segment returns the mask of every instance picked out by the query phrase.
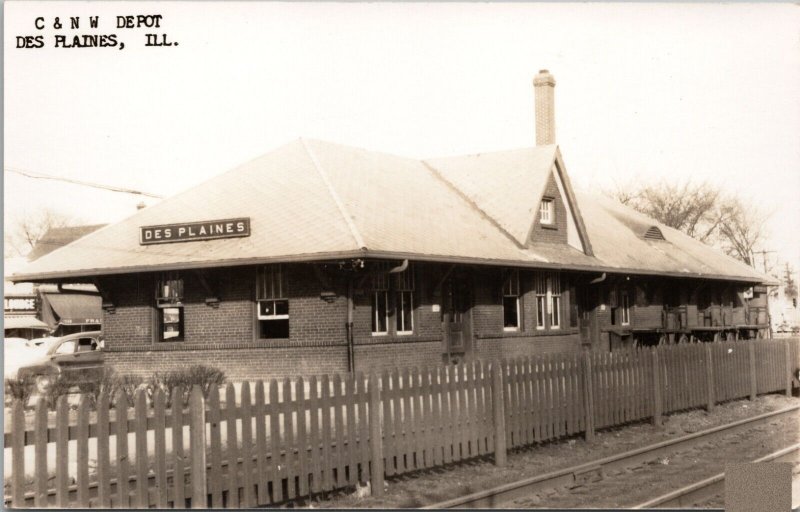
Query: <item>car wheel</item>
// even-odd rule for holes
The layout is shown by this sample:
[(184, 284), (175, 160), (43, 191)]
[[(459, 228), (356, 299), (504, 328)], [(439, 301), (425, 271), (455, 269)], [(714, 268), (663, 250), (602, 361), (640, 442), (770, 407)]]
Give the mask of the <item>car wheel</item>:
[(46, 394), (50, 388), (52, 384), (52, 378), (47, 375), (41, 375), (36, 377), (35, 384), (35, 388), (38, 393), (42, 395)]

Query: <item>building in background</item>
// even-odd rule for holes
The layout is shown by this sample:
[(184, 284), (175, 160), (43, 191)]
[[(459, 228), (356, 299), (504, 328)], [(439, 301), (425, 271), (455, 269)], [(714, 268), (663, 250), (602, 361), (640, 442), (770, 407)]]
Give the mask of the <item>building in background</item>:
[(95, 286), (89, 283), (34, 284), (28, 283), (13, 283), (7, 278), (29, 262), (34, 261), (98, 229), (104, 225), (84, 225), (49, 229), (36, 244), (27, 257), (5, 259), (4, 308), (4, 327), (5, 337), (18, 337), (29, 339), (51, 336), (61, 336), (76, 332), (100, 330), (102, 321), (102, 313), (100, 296)]
[(35, 261), (13, 278), (17, 281), (96, 284), (101, 295), (107, 361), (121, 372), (146, 374), (191, 363), (218, 365), (234, 380), (428, 365), (448, 361), (524, 356), (545, 352), (611, 351), (632, 346), (697, 340), (744, 339), (769, 336), (766, 287), (773, 279), (722, 253), (606, 197), (573, 191), (559, 147), (555, 145), (554, 78), (544, 70), (535, 79), (537, 145), (530, 148), (422, 161), (302, 138)]

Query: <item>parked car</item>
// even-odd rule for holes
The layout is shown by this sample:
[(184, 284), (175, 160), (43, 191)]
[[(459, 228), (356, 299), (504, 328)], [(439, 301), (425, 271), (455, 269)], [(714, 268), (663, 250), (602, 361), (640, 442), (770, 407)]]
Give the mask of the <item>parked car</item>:
[(63, 374), (69, 377), (74, 382), (92, 382), (99, 377), (103, 369), (103, 340), (102, 331), (95, 331), (71, 334), (51, 341), (44, 355), (34, 361), (19, 368), (16, 373), (19, 378), (32, 377), (36, 380), (36, 390), (41, 393), (46, 391), (58, 375)]

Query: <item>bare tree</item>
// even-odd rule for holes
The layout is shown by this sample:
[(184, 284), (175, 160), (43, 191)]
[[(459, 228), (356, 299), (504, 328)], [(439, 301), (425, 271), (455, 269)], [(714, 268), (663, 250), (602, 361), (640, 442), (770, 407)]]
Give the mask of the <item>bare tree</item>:
[(764, 225), (767, 217), (756, 209), (746, 206), (740, 198), (731, 194), (725, 194), (708, 183), (695, 183), (688, 180), (682, 183), (672, 183), (662, 182), (654, 185), (620, 186), (609, 194), (621, 202), (661, 222), (705, 243), (719, 247), (728, 254), (752, 266), (754, 248), (765, 240)]
[(74, 221), (70, 217), (50, 209), (42, 209), (35, 213), (24, 217), (11, 226), (6, 226), (6, 232), (4, 236), (4, 255), (8, 256), (12, 255), (23, 256), (29, 253), (36, 244), (49, 229), (63, 227), (70, 225)]

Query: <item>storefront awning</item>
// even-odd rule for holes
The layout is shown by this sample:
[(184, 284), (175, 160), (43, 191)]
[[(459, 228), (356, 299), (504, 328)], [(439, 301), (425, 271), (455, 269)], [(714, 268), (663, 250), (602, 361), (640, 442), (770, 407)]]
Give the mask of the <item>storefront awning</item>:
[(49, 330), (49, 327), (45, 323), (33, 316), (4, 316), (4, 329), (36, 329)]
[(102, 300), (99, 295), (85, 294), (53, 293), (54, 294), (47, 293), (43, 295), (44, 301), (49, 304), (56, 316), (58, 324), (63, 325), (77, 325), (100, 324), (102, 317)]

